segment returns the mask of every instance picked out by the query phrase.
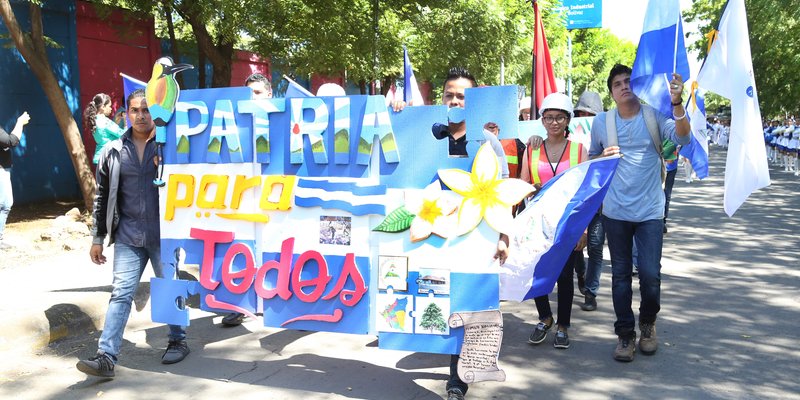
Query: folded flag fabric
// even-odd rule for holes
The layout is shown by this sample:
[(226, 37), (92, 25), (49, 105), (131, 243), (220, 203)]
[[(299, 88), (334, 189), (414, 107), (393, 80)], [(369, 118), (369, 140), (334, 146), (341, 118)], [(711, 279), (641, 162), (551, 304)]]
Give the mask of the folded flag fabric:
[(285, 98), (310, 97), (314, 97), (314, 95), (298, 83), (292, 79), (285, 75), (282, 77), (287, 80), (289, 84), (285, 93)]
[(403, 100), (410, 106), (419, 106), (424, 105), (424, 101), (415, 77), (406, 46), (403, 47), (404, 53), (404, 81)]
[(584, 162), (563, 172), (547, 182), (526, 209), (514, 219), (514, 232), (510, 237), (509, 257), (501, 267), (500, 278), (500, 299), (505, 300), (521, 301), (550, 293), (580, 237), (601, 205), (616, 170), (619, 160), (619, 155)]
[(690, 120), (691, 130), (691, 140), (689, 144), (681, 147), (680, 155), (690, 160), (693, 169), (699, 179), (703, 179), (709, 176), (708, 167), (708, 145), (706, 124), (707, 126), (704, 102), (704, 97), (699, 93), (699, 89), (695, 89), (691, 95), (685, 107), (687, 115)]
[(555, 75), (542, 20), (538, 2), (533, 0), (533, 5), (535, 17), (535, 25), (533, 49), (535, 60), (533, 82), (533, 91), (532, 95), (534, 100), (533, 108), (531, 110), (532, 116), (538, 116), (538, 108), (542, 103), (543, 99), (548, 95), (558, 91), (555, 79)]
[(300, 178), (294, 190), (295, 205), (299, 207), (320, 207), (326, 209), (336, 209), (345, 211), (358, 216), (372, 214), (385, 215), (385, 205), (386, 185), (359, 185), (349, 182), (333, 182), (326, 180), (316, 180)]
[[(146, 89), (146, 82), (141, 81), (126, 74), (120, 73), (121, 78), (122, 76), (123, 88), (123, 92), (124, 100), (127, 100), (128, 96), (134, 91), (138, 89)], [(131, 122), (129, 121), (126, 112), (125, 117), (127, 122), (127, 126), (131, 126)]]

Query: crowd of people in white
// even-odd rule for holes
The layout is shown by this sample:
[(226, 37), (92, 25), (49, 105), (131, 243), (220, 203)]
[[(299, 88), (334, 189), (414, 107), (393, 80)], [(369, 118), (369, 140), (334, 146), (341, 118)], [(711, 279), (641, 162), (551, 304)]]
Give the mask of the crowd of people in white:
[(798, 159), (798, 153), (800, 153), (800, 127), (796, 122), (794, 118), (788, 118), (781, 123), (777, 120), (764, 124), (764, 137), (767, 150), (768, 159), (773, 166), (782, 167), (784, 172), (793, 172), (795, 176), (800, 176), (800, 162)]

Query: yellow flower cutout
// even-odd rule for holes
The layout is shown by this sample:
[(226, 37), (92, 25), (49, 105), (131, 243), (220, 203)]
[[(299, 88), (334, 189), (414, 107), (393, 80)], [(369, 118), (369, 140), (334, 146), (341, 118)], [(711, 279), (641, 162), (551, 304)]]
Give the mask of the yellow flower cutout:
[(471, 231), (484, 219), (495, 230), (501, 233), (510, 234), (512, 230), (512, 221), (511, 208), (534, 190), (533, 186), (519, 179), (508, 179), (498, 178), (499, 166), (498, 158), (489, 143), (485, 143), (480, 148), (473, 162), (472, 172), (468, 173), (459, 169), (452, 169), (442, 170), (438, 172), (441, 179), (449, 188), (463, 197), (458, 213), (457, 235), (462, 235)]
[(427, 186), (423, 191), (416, 190), (412, 191), (406, 191), (405, 200), (405, 208), (411, 213), (415, 215), (410, 227), (411, 242), (417, 242), (425, 239), (434, 234), (443, 238), (447, 238), (455, 226), (452, 216), (457, 206), (455, 202), (448, 199), (439, 182), (435, 181)]

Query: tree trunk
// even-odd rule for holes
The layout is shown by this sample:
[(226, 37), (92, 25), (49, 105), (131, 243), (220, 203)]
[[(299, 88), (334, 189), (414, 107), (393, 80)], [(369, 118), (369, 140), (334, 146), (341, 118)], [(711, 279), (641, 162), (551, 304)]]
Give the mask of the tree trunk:
[(8, 0), (0, 0), (0, 13), (16, 47), (40, 83), (56, 119), (65, 141), (81, 191), (86, 209), (91, 212), (92, 208), (95, 186), (95, 182), (77, 124), (75, 120), (52, 70), (45, 49), (42, 27), (41, 8), (34, 3), (30, 3), (31, 32), (29, 36), (22, 32)]
[(384, 77), (382, 80), (381, 94), (385, 96), (387, 94), (391, 87), (394, 81), (394, 77)]
[(358, 81), (358, 83), (360, 91), (360, 94), (363, 95), (367, 94), (367, 88), (366, 81), (362, 79)]
[(216, 63), (212, 61), (212, 68), (213, 72), (212, 79), (212, 87), (231, 87), (232, 65), (232, 61), (234, 49), (232, 43), (225, 43), (216, 46), (215, 48), (223, 61)]
[(205, 69), (207, 59), (202, 49), (198, 43), (197, 47), (198, 55), (198, 69), (199, 67), (198, 76), (199, 83), (198, 88), (202, 89), (206, 88), (206, 67)]
[(197, 78), (198, 82), (197, 87), (199, 89), (206, 89), (206, 53), (203, 53), (203, 49), (200, 48), (200, 44), (198, 42), (197, 47), (197, 66), (200, 70), (197, 73)]
[[(176, 38), (172, 16), (172, 8), (170, 0), (163, 0), (162, 4), (164, 11), (164, 15), (167, 25), (169, 39), (173, 59), (177, 63), (181, 63), (181, 55), (178, 42)], [(182, 74), (177, 74), (176, 79), (180, 87), (185, 87)]]
[(215, 45), (213, 38), (209, 32), (206, 23), (198, 13), (195, 8), (182, 2), (180, 5), (176, 5), (176, 10), (190, 25), (197, 41), (200, 52), (204, 54), (212, 64), (212, 87), (226, 87), (230, 86), (231, 74), (231, 63), (233, 52), (233, 43), (220, 38)]

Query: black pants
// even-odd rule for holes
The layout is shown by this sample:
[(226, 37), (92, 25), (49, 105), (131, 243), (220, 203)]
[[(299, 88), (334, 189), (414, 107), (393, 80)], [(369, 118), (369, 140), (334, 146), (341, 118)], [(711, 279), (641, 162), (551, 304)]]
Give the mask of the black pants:
[[(558, 291), (557, 300), (558, 298), (558, 306), (557, 324), (564, 327), (570, 327), (571, 310), (573, 301), (574, 291), (573, 272), (576, 257), (583, 257), (582, 252), (573, 251), (566, 263), (557, 281)], [(542, 321), (552, 316), (548, 295), (545, 295), (534, 298), (539, 316), (539, 320)]]
[(458, 389), (465, 395), (468, 389), (468, 384), (462, 381), (459, 377), (457, 373), (457, 365), (460, 358), (458, 354), (451, 355), (450, 368), (450, 375), (447, 382), (446, 387), (446, 391), (450, 391), (452, 389)]
[(667, 220), (670, 202), (672, 190), (674, 185), (675, 178), (677, 173), (677, 168), (671, 171), (667, 171), (666, 175), (664, 188), (665, 200), (664, 223), (666, 224)]

